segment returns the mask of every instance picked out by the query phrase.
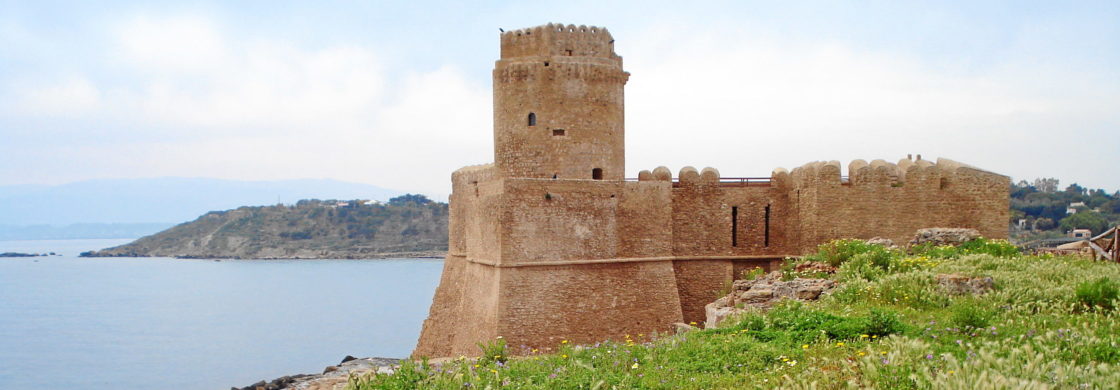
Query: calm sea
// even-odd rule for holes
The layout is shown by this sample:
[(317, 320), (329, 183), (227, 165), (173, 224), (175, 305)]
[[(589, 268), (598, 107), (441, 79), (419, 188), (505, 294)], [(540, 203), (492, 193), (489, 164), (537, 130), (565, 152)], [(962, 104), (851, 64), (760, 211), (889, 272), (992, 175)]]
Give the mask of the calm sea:
[(345, 356), (406, 357), (414, 346), (441, 272), (442, 261), (417, 259), (292, 261), (288, 260), (211, 261), (158, 258), (77, 258), (79, 252), (122, 244), (131, 240), (46, 240), (38, 241), (0, 241), (0, 252), (60, 252), (63, 256), (27, 258), (0, 258), (0, 389), (227, 389), (290, 374), (320, 372), (326, 366), (338, 363)]

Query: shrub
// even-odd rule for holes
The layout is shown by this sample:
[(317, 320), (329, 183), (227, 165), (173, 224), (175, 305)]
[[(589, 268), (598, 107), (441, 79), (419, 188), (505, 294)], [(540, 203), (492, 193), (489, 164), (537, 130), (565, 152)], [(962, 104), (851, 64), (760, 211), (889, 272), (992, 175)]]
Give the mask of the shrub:
[(761, 267), (756, 267), (742, 272), (742, 279), (749, 281), (757, 279), (762, 276), (766, 274), (765, 269)]
[(1020, 251), (1017, 247), (1006, 240), (990, 240), (983, 238), (978, 238), (960, 245), (961, 252), (967, 254), (986, 254), (998, 257), (1015, 257), (1020, 255)]
[(881, 336), (885, 336), (903, 332), (905, 328), (904, 324), (899, 320), (896, 312), (886, 309), (871, 308), (867, 319), (866, 326), (863, 334)]
[(874, 259), (879, 259), (884, 256), (889, 258), (892, 251), (880, 245), (870, 244), (862, 240), (856, 239), (838, 239), (819, 245), (817, 253), (806, 257), (806, 260), (825, 262), (832, 266), (837, 267), (850, 260), (857, 255), (866, 254)]
[(1080, 283), (1076, 288), (1075, 293), (1076, 299), (1080, 304), (1090, 308), (1098, 308), (1106, 310), (1111, 310), (1115, 308), (1114, 302), (1120, 295), (1120, 287), (1117, 282), (1113, 281), (1106, 277), (1103, 277), (1094, 281)]
[(995, 316), (995, 313), (984, 308), (976, 302), (972, 300), (966, 300), (956, 303), (951, 309), (951, 313), (950, 321), (954, 324), (963, 329), (970, 328), (983, 328), (989, 326), (992, 320)]
[(477, 343), (478, 347), (482, 350), (482, 355), (478, 360), (478, 364), (485, 366), (495, 362), (505, 364), (508, 360), (506, 346), (506, 342), (503, 338), (499, 337), (496, 340), (484, 343)]
[(871, 263), (869, 258), (864, 256), (857, 256), (850, 260), (840, 265), (837, 272), (837, 278), (842, 281), (849, 281), (862, 280), (873, 281), (877, 280), (886, 274), (885, 270), (875, 266)]

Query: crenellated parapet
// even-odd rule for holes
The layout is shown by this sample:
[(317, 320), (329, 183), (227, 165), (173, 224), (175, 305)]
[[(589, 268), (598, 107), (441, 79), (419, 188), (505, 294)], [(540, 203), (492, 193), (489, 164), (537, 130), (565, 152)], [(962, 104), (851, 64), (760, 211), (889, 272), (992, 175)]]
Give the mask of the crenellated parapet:
[(874, 160), (869, 163), (861, 159), (851, 161), (847, 167), (847, 178), (841, 177), (840, 163), (836, 161), (817, 161), (808, 163), (794, 169), (789, 173), (790, 179), (799, 188), (817, 187), (834, 187), (840, 185), (856, 188), (867, 187), (889, 187), (902, 188), (909, 187), (946, 189), (954, 184), (961, 185), (971, 185), (970, 183), (987, 186), (990, 180), (1000, 180), (1007, 177), (941, 157), (935, 162), (924, 160), (902, 159), (897, 164), (881, 159)]
[(551, 24), (509, 31), (501, 33), (501, 60), (526, 57), (589, 57), (600, 58), (621, 63), (621, 58), (614, 51), (614, 39), (606, 29), (596, 26)]

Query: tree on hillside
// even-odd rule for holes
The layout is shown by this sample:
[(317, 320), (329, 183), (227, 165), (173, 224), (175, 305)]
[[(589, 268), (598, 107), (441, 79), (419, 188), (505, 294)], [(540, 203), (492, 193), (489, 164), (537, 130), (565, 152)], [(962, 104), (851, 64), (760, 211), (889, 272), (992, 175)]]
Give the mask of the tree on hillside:
[(432, 203), (432, 201), (425, 196), (421, 194), (406, 194), (397, 197), (391, 198), (388, 203), (391, 205), (402, 205), (413, 204), (422, 205)]
[(1056, 192), (1059, 183), (1058, 179), (1052, 178), (1036, 178), (1033, 183), (1033, 187), (1039, 191), (1047, 193), (1051, 193)]
[(1083, 211), (1071, 215), (1061, 220), (1059, 224), (1063, 231), (1070, 231), (1074, 229), (1090, 229), (1094, 234), (1102, 232), (1108, 227), (1108, 221), (1099, 213), (1092, 211)]

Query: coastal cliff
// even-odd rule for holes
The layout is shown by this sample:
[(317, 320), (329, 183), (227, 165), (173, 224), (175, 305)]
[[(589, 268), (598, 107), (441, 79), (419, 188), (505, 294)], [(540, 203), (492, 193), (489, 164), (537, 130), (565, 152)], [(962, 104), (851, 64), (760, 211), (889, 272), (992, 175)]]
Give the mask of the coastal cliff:
[(448, 207), (446, 203), (433, 202), (420, 195), (404, 195), (383, 204), (375, 202), (303, 200), (294, 205), (243, 207), (231, 210), (210, 212), (193, 221), (181, 224), (122, 246), (82, 253), (81, 257), (168, 257), (191, 258), (288, 259), (349, 259), (399, 257), (435, 257), (444, 255), (448, 244)]

